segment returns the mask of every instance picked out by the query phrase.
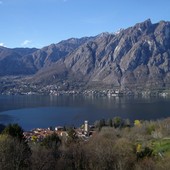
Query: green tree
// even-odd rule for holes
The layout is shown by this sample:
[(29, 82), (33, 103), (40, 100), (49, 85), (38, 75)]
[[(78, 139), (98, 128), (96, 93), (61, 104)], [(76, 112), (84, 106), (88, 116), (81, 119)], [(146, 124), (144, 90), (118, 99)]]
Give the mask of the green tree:
[(2, 132), (2, 134), (9, 135), (13, 137), (15, 137), (20, 140), (23, 140), (24, 139), (23, 130), (18, 124), (9, 124), (9, 125), (5, 127), (5, 128)]
[(49, 135), (46, 137), (44, 139), (41, 144), (41, 145), (46, 147), (48, 149), (54, 149), (52, 150), (58, 149), (59, 145), (60, 147), (61, 141), (59, 137), (56, 133), (52, 133), (54, 134)]
[(113, 119), (114, 127), (116, 128), (121, 126), (122, 120), (120, 117), (116, 117)]
[(68, 138), (67, 143), (71, 143), (76, 141), (78, 137), (77, 136), (76, 132), (74, 128), (69, 128), (67, 132), (68, 134)]
[(59, 146), (61, 145), (61, 141), (59, 137), (56, 133), (52, 133), (54, 134), (49, 135), (46, 137), (44, 139), (41, 144), (41, 148), (42, 147), (46, 149), (49, 150), (52, 155), (50, 155), (54, 158), (52, 159), (58, 159), (60, 155)]

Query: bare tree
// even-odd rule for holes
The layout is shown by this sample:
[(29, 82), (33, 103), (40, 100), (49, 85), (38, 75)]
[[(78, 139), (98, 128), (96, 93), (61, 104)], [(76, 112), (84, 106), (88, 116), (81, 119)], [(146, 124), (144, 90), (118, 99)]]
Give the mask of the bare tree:
[(10, 137), (11, 136), (1, 135), (0, 138), (0, 169), (5, 170), (12, 170), (29, 169), (30, 163), (30, 158), (31, 154), (30, 150), (27, 145), (23, 142), (18, 140), (18, 139)]

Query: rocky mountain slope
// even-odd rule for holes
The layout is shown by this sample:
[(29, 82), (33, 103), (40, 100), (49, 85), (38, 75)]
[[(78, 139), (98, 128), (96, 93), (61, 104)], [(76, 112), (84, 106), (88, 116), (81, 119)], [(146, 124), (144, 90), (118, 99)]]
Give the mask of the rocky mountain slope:
[(82, 44), (92, 38), (88, 38), (84, 37), (85, 38), (76, 39), (72, 38), (61, 42), (57, 44), (52, 44), (48, 46), (41, 49), (37, 49), (35, 48), (31, 49), (27, 48), (17, 48), (11, 49), (3, 47), (0, 47), (0, 74), (1, 76), (10, 75), (32, 75), (34, 74), (42, 68), (50, 65), (74, 50)]
[(148, 88), (153, 87), (157, 88), (168, 87), (170, 86), (170, 22), (161, 21), (153, 25), (149, 19), (145, 21), (134, 26), (112, 34), (108, 33), (103, 33), (95, 37), (76, 39), (71, 39), (45, 47), (39, 50), (35, 49), (31, 54), (22, 54), (13, 49), (6, 52), (1, 47), (0, 52), (0, 75), (14, 75), (18, 74), (33, 75), (32, 80), (31, 78), (32, 83), (41, 84), (39, 83), (50, 84), (64, 83), (68, 85), (68, 88), (73, 88), (79, 86), (87, 88), (107, 87), (108, 88), (120, 87), (125, 88)]
[(23, 75), (27, 74), (31, 74), (35, 73), (32, 63), (28, 62), (27, 61), (24, 56), (34, 52), (38, 49), (32, 48), (34, 49), (24, 48), (19, 48), (11, 49), (3, 47), (0, 47), (0, 76), (11, 75), (18, 75), (22, 74)]

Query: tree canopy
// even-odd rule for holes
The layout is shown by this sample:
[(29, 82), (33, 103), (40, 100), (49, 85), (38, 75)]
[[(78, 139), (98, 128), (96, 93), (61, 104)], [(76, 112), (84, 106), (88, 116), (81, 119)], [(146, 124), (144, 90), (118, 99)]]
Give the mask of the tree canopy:
[(23, 130), (18, 124), (9, 124), (9, 125), (5, 127), (5, 128), (2, 132), (2, 134), (10, 135), (10, 136), (18, 138), (19, 140), (23, 140), (24, 139)]

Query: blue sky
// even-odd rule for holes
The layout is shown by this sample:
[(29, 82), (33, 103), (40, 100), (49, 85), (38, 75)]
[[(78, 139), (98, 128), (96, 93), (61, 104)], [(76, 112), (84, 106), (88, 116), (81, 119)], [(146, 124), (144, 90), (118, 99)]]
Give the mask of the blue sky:
[(103, 32), (115, 32), (121, 28), (125, 28), (132, 26), (136, 23), (141, 22), (149, 18), (151, 19), (153, 23), (158, 22), (161, 20), (170, 21), (170, 0), (108, 0), (0, 0), (0, 44), (11, 48), (16, 47), (35, 47), (40, 48), (50, 44), (59, 42), (59, 41), (73, 37), (78, 38), (85, 36), (93, 36)]

